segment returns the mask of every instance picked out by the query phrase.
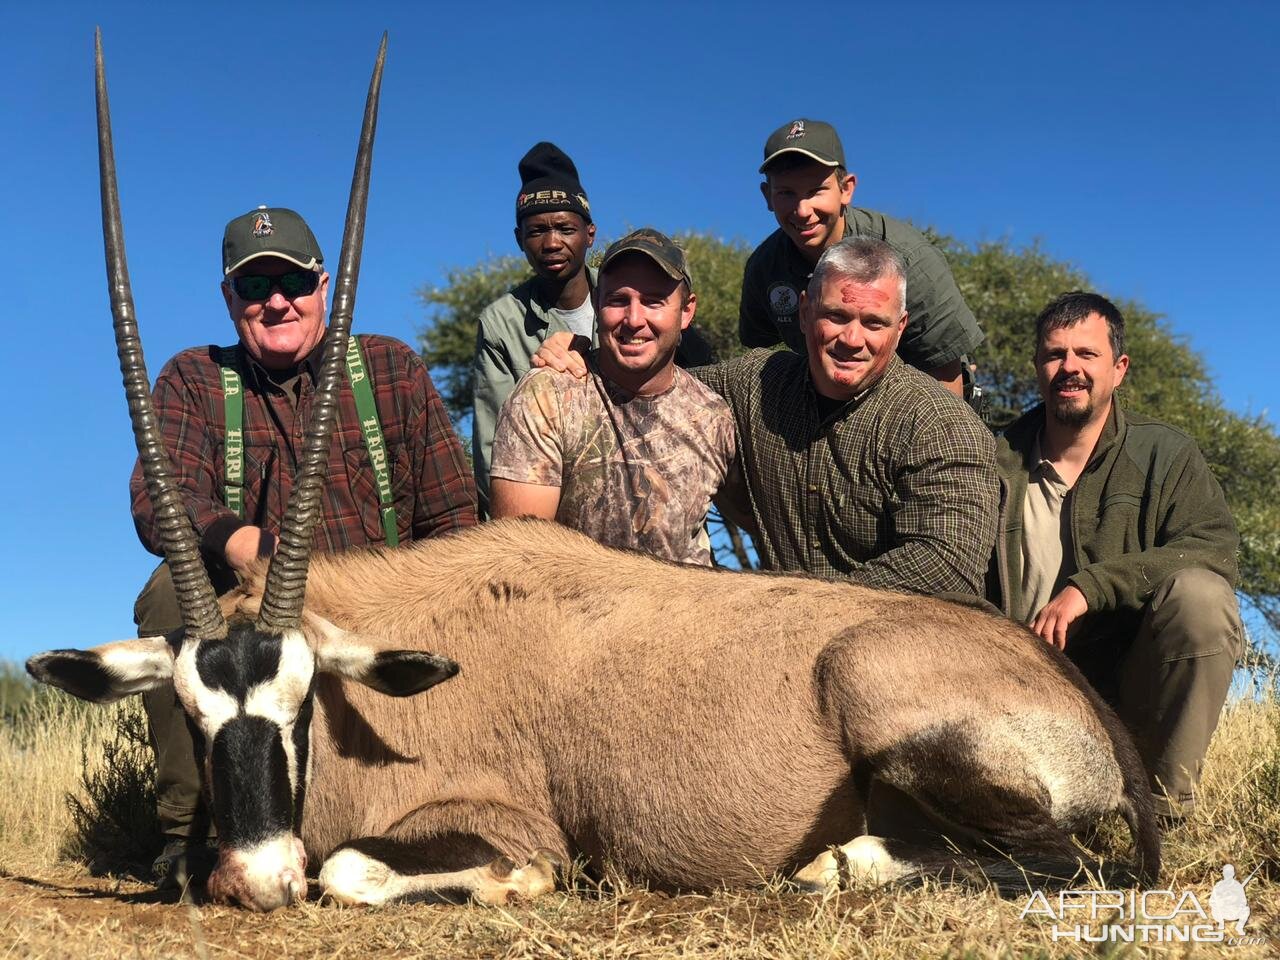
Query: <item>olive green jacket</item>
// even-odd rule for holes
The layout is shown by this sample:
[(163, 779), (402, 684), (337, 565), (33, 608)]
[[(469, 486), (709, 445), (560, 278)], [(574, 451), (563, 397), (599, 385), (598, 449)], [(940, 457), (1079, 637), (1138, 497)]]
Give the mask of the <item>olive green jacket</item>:
[[(1221, 575), (1234, 586), (1238, 578), (1237, 555), (1239, 538), (1222, 491), (1193, 439), (1170, 425), (1137, 415), (1123, 413), (1117, 401), (1094, 451), (1064, 505), (1077, 572), (1067, 579), (1084, 594), (1090, 614), (1108, 614), (1107, 632), (1135, 628), (1142, 609), (1162, 581), (1183, 568), (1200, 567)], [(1001, 507), (995, 554), (988, 577), (988, 597), (1007, 613), (1021, 608), (1022, 511), (1031, 465), (1029, 459), (1046, 415), (1041, 404), (1010, 426), (997, 445), (997, 467), (1001, 484)]]

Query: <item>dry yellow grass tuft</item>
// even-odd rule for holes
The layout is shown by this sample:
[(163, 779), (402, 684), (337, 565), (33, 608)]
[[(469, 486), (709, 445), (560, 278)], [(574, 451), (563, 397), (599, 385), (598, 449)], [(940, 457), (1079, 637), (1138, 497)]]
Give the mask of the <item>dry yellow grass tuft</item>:
[[(1246, 933), (1258, 941), (1229, 947), (1170, 944), (1108, 948), (1053, 939), (1051, 920), (1022, 915), (1027, 897), (1002, 898), (989, 890), (962, 890), (929, 883), (914, 889), (854, 891), (824, 899), (794, 894), (778, 883), (755, 890), (669, 896), (621, 885), (602, 891), (586, 887), (503, 908), (403, 905), (371, 911), (311, 903), (262, 917), (229, 908), (178, 904), (140, 883), (93, 877), (83, 863), (64, 857), (76, 834), (64, 795), (82, 792), (82, 742), (91, 769), (103, 763), (103, 745), (136, 705), (87, 710), (59, 696), (44, 696), (19, 723), (0, 730), (0, 957), (325, 957), (414, 956), (440, 957), (727, 958), (899, 957), (1226, 956), (1242, 960), (1280, 955), (1280, 704), (1272, 691), (1232, 704), (1225, 712), (1210, 754), (1201, 802), (1195, 819), (1167, 836), (1164, 887), (1192, 891), (1208, 910), (1208, 896), (1224, 862), (1236, 863), (1242, 877), (1264, 863), (1246, 890), (1253, 911)], [(1128, 839), (1117, 829), (1106, 832), (1101, 843), (1121, 858), (1128, 856)]]

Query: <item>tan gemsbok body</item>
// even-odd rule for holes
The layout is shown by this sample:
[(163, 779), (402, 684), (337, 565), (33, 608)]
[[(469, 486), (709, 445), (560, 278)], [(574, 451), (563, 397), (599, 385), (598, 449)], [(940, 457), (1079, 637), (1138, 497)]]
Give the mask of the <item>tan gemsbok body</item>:
[[(166, 551), (184, 606), (185, 628), (173, 635), (42, 654), (28, 662), (33, 676), (99, 702), (173, 682), (196, 731), (222, 847), (209, 887), (213, 898), (270, 910), (302, 895), (306, 862), (321, 862), (320, 886), (338, 901), (363, 903), (467, 893), (489, 903), (551, 890), (554, 861), (582, 857), (591, 869), (679, 890), (746, 884), (780, 873), (822, 890), (846, 876), (882, 881), (955, 862), (943, 838), (979, 853), (1003, 851), (1030, 865), (1070, 865), (1076, 857), (1069, 834), (1114, 811), (1123, 814), (1134, 836), (1138, 876), (1152, 880), (1159, 872), (1159, 838), (1140, 760), (1122, 727), (1063, 656), (1008, 620), (940, 600), (807, 579), (688, 568), (607, 549), (553, 523), (506, 521), (402, 549), (319, 557), (307, 562), (333, 405), (321, 405), (269, 570), (216, 601), (158, 445), (128, 294), (99, 46), (99, 119), (108, 264), (122, 367), (153, 502), (174, 505)], [(382, 53), (371, 85), (319, 391), (334, 390), (351, 317)], [(869, 828), (894, 834), (892, 840), (860, 835)], [(907, 833), (902, 808), (916, 814)]]

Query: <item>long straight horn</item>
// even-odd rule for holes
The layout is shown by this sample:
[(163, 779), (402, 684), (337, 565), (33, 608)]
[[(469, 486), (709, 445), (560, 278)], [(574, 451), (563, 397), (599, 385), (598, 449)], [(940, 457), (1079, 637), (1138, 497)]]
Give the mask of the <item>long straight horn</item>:
[(169, 565), (187, 634), (201, 639), (226, 637), (226, 625), (200, 554), (198, 541), (172, 477), (172, 468), (158, 427), (136, 322), (128, 272), (118, 194), (109, 107), (100, 29), (95, 31), (96, 95), (103, 233), (109, 292), (118, 356), (137, 447), (164, 554)]
[(269, 566), (259, 617), (259, 628), (275, 633), (300, 624), (313, 531), (321, 516), (321, 499), (355, 299), (359, 270), (381, 81), (388, 39), (384, 32), (370, 82), (348, 206), (342, 246), (321, 370), (315, 393), (313, 413), (294, 486), (281, 528), (278, 549)]

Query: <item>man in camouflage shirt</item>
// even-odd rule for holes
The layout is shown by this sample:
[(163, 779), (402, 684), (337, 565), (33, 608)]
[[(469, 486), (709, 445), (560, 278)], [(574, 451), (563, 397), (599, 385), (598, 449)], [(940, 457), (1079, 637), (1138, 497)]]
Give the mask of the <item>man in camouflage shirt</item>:
[[(938, 594), (980, 596), (996, 530), (998, 495), (993, 436), (961, 400), (927, 375), (904, 364), (895, 351), (908, 317), (905, 307), (905, 265), (893, 247), (880, 239), (852, 237), (825, 251), (798, 305), (806, 352), (755, 350), (738, 359), (692, 372), (728, 401), (735, 422), (742, 481), (727, 483), (716, 503), (749, 526), (764, 568), (851, 580), (868, 585)], [(534, 363), (581, 374), (583, 359), (565, 350), (567, 338), (550, 338), (537, 353)]]
[(491, 475), (493, 517), (530, 515), (557, 520), (611, 546), (639, 549), (673, 561), (708, 565), (712, 562), (704, 523), (711, 502), (735, 460), (734, 427), (726, 403), (675, 364), (676, 345), (697, 310), (691, 278), (681, 249), (659, 232), (642, 228), (619, 241), (607, 251), (600, 268), (597, 302), (599, 350), (587, 354), (585, 380), (548, 369), (536, 369), (523, 378), (501, 409), (495, 434)]

